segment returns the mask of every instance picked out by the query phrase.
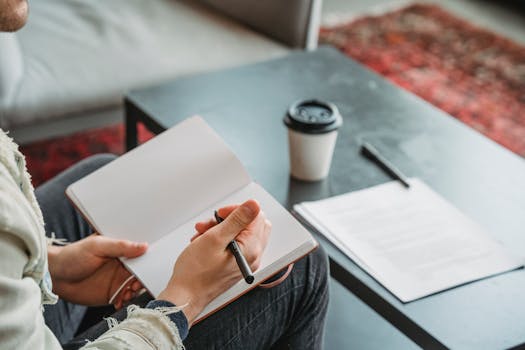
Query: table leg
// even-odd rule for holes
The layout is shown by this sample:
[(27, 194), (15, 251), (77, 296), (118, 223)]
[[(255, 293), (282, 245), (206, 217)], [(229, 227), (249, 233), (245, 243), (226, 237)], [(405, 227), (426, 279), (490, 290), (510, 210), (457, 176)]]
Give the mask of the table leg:
[(129, 151), (134, 148), (138, 145), (138, 133), (137, 126), (138, 120), (136, 116), (132, 112), (132, 110), (126, 102), (125, 107), (125, 152)]

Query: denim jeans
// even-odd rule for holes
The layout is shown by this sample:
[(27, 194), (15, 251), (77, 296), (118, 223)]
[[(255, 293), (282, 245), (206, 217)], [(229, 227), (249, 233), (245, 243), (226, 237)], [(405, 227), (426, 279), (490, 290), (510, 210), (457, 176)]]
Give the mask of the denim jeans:
[[(321, 247), (296, 263), (292, 272), (284, 282), (270, 289), (256, 288), (192, 327), (184, 343), (187, 349), (321, 349), (328, 301), (328, 280), (326, 255)], [(67, 186), (114, 159), (113, 155), (100, 155), (86, 159), (36, 189), (36, 195), (44, 215), (46, 234), (50, 236), (53, 231), (56, 236), (72, 241), (81, 239), (92, 233), (91, 228), (72, 206), (63, 193)], [(81, 321), (89, 311), (87, 307), (60, 300), (57, 304), (45, 306), (44, 318), (48, 326), (67, 349), (77, 348), (85, 343), (86, 339), (91, 340), (95, 339), (107, 330), (107, 324), (103, 319), (81, 334), (76, 334)], [(133, 302), (143, 307), (150, 299), (150, 295), (144, 294)], [(126, 317), (126, 311), (124, 307), (111, 316), (121, 320)]]

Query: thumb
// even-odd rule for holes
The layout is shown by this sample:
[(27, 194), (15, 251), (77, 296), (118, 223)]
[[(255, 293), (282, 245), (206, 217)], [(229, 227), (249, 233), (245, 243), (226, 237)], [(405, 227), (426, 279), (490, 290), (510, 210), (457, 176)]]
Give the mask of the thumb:
[(222, 223), (216, 226), (218, 230), (218, 234), (223, 238), (225, 242), (231, 241), (257, 217), (260, 211), (260, 207), (257, 201), (250, 199), (238, 207), (229, 215), (226, 218)]
[(92, 242), (93, 246), (93, 253), (98, 256), (104, 258), (118, 258), (122, 257), (131, 258), (137, 257), (144, 254), (146, 251), (148, 246), (147, 243), (142, 243), (134, 242), (126, 240), (121, 240), (113, 239), (108, 237), (100, 236), (95, 236)]

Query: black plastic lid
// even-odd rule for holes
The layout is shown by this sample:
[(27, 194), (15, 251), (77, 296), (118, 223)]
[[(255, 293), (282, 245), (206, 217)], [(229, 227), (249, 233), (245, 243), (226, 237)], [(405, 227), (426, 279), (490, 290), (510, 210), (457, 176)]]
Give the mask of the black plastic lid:
[(309, 134), (318, 134), (327, 133), (337, 129), (342, 125), (342, 118), (337, 108), (334, 104), (313, 99), (311, 100), (307, 100), (299, 101), (291, 105), (286, 116), (285, 116), (283, 120), (286, 126), (293, 130)]

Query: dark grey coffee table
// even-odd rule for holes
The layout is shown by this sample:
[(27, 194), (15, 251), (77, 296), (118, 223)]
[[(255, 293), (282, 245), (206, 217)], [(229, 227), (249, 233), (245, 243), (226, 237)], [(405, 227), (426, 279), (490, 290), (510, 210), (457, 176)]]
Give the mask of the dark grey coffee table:
[[(136, 122), (143, 122), (153, 133), (159, 133), (189, 116), (199, 114), (221, 135), (236, 153), (254, 178), (287, 207), (304, 200), (314, 200), (372, 186), (390, 180), (380, 169), (359, 155), (358, 147), (362, 138), (370, 141), (407, 175), (419, 177), (465, 213), (488, 229), (492, 235), (517, 254), (525, 255), (525, 161), (415, 96), (396, 87), (331, 48), (322, 48), (315, 52), (295, 52), (284, 58), (228, 70), (182, 78), (160, 86), (130, 92), (126, 98), (127, 148), (136, 146)], [(330, 256), (331, 275), (416, 343), (424, 348), (485, 349), (509, 348), (525, 344), (525, 270), (519, 270), (459, 287), (404, 305), (366, 273), (324, 239), (319, 237)], [(289, 178), (286, 132), (281, 119), (288, 106), (295, 100), (312, 97), (329, 100), (338, 106), (345, 120), (338, 139), (329, 178), (319, 183), (300, 183)]]

